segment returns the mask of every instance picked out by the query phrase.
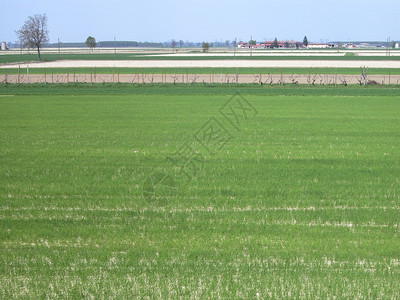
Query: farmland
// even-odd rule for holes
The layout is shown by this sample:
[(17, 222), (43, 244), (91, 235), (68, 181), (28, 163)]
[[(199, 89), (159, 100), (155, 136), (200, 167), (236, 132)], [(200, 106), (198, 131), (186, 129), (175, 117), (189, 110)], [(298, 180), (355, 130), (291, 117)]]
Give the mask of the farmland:
[(88, 53), (86, 48), (80, 49), (62, 49), (58, 54), (56, 49), (45, 49), (42, 53), (43, 61), (39, 62), (36, 54), (25, 50), (20, 52), (15, 49), (4, 53), (0, 53), (0, 82), (5, 83), (104, 83), (108, 82), (119, 83), (211, 83), (238, 83), (285, 84), (289, 83), (314, 85), (361, 84), (360, 78), (361, 68), (367, 70), (368, 77), (365, 82), (371, 81), (375, 84), (400, 84), (400, 51), (392, 50), (388, 56), (386, 51), (371, 49), (367, 50), (363, 49), (351, 50), (346, 49), (332, 50), (328, 49), (316, 50), (265, 50), (251, 51), (244, 49), (215, 49), (207, 53), (201, 53), (199, 49), (171, 49), (165, 48), (145, 49), (138, 48), (96, 49), (94, 53)]
[[(1, 155), (0, 192), (0, 298), (179, 298), (332, 298), (399, 298), (400, 252), (400, 148), (400, 89), (396, 86), (314, 86), (204, 85), (53, 84), (33, 85), (0, 85), (0, 151)], [(239, 104), (249, 112), (237, 111), (234, 120), (226, 111), (227, 106), (236, 109)], [(174, 158), (189, 154), (192, 164), (177, 164)], [(222, 134), (216, 142), (204, 132), (209, 127), (216, 134)]]

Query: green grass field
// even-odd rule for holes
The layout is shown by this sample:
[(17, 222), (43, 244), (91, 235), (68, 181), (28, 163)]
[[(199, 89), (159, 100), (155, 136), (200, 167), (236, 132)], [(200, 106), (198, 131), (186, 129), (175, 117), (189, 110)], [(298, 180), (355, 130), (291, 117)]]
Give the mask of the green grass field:
[[(125, 74), (237, 74), (304, 74), (326, 74), (357, 75), (361, 73), (360, 68), (278, 68), (30, 68), (29, 71), (30, 74), (74, 74)], [(372, 68), (368, 70), (368, 75), (400, 75), (400, 68)], [(22, 75), (28, 72), (25, 66), (18, 70), (17, 68), (9, 69), (0, 69), (0, 74), (18, 74), (18, 72)]]
[(179, 86), (167, 85), (72, 85), (0, 85), (0, 246), (0, 298), (91, 298), (96, 299), (167, 298), (274, 298), (347, 298), (394, 299), (400, 297), (400, 222), (400, 87), (262, 87), (254, 85)]

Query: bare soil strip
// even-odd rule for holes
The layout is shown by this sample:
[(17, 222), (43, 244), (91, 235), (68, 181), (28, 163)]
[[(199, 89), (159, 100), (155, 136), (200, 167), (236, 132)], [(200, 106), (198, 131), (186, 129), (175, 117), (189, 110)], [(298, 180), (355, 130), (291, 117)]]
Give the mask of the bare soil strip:
[(400, 75), (368, 75), (365, 80), (359, 75), (339, 75), (341, 74), (319, 75), (295, 74), (291, 75), (287, 74), (243, 74), (241, 75), (231, 74), (142, 74), (114, 74), (39, 74), (19, 75), (15, 74), (9, 75), (4, 74), (0, 76), (0, 83), (98, 83), (130, 83), (134, 84), (169, 83), (181, 84), (179, 83), (191, 84), (195, 83), (216, 84), (239, 83), (274, 84), (308, 84), (312, 85), (333, 84), (337, 85), (358, 84), (364, 84), (364, 82), (368, 84), (400, 84)]

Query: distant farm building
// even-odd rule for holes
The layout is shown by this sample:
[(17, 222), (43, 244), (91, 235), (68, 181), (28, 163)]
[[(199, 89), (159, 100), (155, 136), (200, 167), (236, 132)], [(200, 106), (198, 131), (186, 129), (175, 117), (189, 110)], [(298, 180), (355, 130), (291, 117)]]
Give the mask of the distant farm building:
[(7, 43), (3, 41), (1, 44), (1, 50), (7, 50), (6, 44)]
[(259, 43), (258, 43), (254, 45), (251, 45), (245, 42), (239, 42), (237, 46), (239, 48), (247, 48), (260, 49), (281, 48), (303, 48), (316, 49), (333, 48), (337, 48), (339, 45), (336, 43), (308, 43), (308, 46), (305, 46), (304, 44), (297, 41), (277, 41), (277, 47), (273, 47), (273, 46), (275, 42), (273, 41), (267, 41)]
[(344, 46), (347, 48), (352, 49), (356, 47), (353, 43), (349, 43)]
[(320, 49), (329, 48), (329, 44), (327, 43), (308, 43), (307, 48), (312, 49)]
[[(243, 42), (239, 42), (237, 47), (240, 48), (245, 48), (262, 49), (266, 49), (273, 48), (274, 41), (267, 41), (259, 43), (258, 43), (254, 45), (251, 45), (247, 43)], [(277, 41), (277, 48), (296, 48), (296, 45), (300, 45), (302, 44), (296, 41)]]
[(250, 45), (247, 43), (243, 42), (239, 42), (237, 47), (240, 48), (250, 48)]

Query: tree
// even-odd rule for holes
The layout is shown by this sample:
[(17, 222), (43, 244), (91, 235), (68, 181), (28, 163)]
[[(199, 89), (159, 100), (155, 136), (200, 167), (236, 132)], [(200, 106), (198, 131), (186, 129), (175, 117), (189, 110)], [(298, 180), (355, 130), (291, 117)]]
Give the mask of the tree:
[(180, 48), (182, 48), (184, 45), (184, 41), (182, 40), (179, 41)]
[(303, 40), (303, 44), (306, 48), (308, 45), (308, 40), (306, 36), (304, 36)]
[(36, 48), (38, 53), (39, 60), (41, 60), (40, 50), (43, 46), (45, 44), (49, 42), (49, 33), (47, 27), (47, 19), (46, 14), (40, 15), (42, 14), (38, 14), (29, 17), (19, 31), (15, 31), (23, 47)]
[(275, 41), (271, 44), (271, 48), (279, 48), (279, 46), (276, 36), (274, 40)]
[(96, 47), (96, 39), (94, 37), (90, 36), (89, 36), (86, 41), (87, 42), (85, 42), (88, 47), (92, 52), (94, 50), (92, 49)]
[(228, 41), (227, 39), (225, 42), (225, 47), (229, 47), (230, 43), (229, 39)]
[(173, 52), (174, 52), (177, 45), (177, 43), (173, 38), (171, 41), (171, 46), (173, 50)]
[(290, 45), (289, 44), (287, 40), (285, 43), (285, 48), (289, 48)]
[(205, 42), (203, 42), (202, 45), (203, 52), (207, 52), (208, 51), (210, 46), (209, 43)]
[(256, 45), (256, 41), (254, 40), (250, 40), (248, 44), (252, 46), (252, 45)]

